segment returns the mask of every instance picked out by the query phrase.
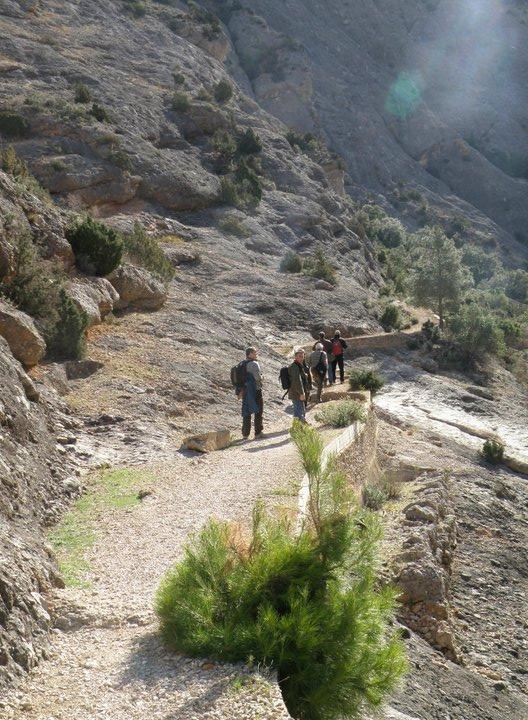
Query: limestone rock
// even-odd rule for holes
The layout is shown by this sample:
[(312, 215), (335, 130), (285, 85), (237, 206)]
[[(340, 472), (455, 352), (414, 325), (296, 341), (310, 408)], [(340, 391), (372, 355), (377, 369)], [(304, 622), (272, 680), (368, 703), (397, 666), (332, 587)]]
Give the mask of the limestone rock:
[(503, 459), (504, 464), (509, 468), (515, 472), (524, 474), (528, 475), (528, 459), (525, 459), (509, 455), (505, 455)]
[(232, 441), (230, 430), (221, 430), (219, 431), (213, 431), (202, 434), (192, 436), (185, 439), (184, 444), (187, 448), (187, 449), (205, 453), (211, 452), (217, 450), (221, 450), (229, 447)]
[(186, 248), (185, 246), (181, 247), (177, 246), (164, 246), (164, 253), (171, 264), (175, 267), (185, 264), (191, 264), (199, 261), (200, 256), (198, 251)]
[(405, 508), (404, 512), (407, 519), (412, 521), (429, 522), (434, 522), (436, 518), (436, 513), (429, 507), (414, 503)]
[(21, 384), (24, 389), (25, 394), (28, 399), (34, 402), (38, 402), (40, 398), (40, 394), (38, 390), (32, 380), (22, 368), (17, 368), (17, 374)]
[(84, 311), (88, 318), (89, 326), (97, 324), (101, 322), (103, 318), (113, 310), (114, 306), (119, 300), (119, 296), (113, 285), (106, 278), (82, 278), (78, 277), (71, 281), (67, 285), (67, 292), (78, 308)]
[(0, 301), (0, 335), (5, 338), (15, 358), (21, 362), (27, 367), (35, 366), (41, 360), (45, 353), (46, 349), (46, 345), (44, 340), (38, 331), (32, 319), (24, 313), (14, 308), (4, 301)]
[(317, 289), (329, 291), (333, 291), (335, 289), (334, 285), (324, 280), (320, 279), (315, 282), (315, 288)]
[(165, 302), (168, 296), (165, 286), (146, 270), (127, 264), (122, 264), (108, 278), (120, 297), (115, 304), (115, 309), (123, 309), (129, 307), (150, 310), (158, 310)]
[(426, 600), (429, 601), (435, 600), (442, 601), (445, 595), (445, 586), (443, 576), (441, 570), (431, 562), (424, 563), (411, 563), (403, 568), (397, 580), (397, 583), (402, 592), (402, 601), (406, 603), (415, 603)]

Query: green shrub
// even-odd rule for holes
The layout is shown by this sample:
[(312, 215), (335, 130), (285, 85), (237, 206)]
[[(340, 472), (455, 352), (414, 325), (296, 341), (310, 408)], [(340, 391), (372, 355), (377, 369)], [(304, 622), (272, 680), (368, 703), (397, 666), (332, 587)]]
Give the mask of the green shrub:
[(485, 280), (488, 280), (498, 272), (500, 268), (500, 261), (496, 254), (484, 251), (480, 246), (470, 245), (463, 248), (462, 255), (462, 261), (468, 268), (472, 275), (476, 285)]
[(123, 243), (119, 234), (111, 228), (89, 217), (87, 217), (67, 231), (67, 238), (71, 245), (75, 255), (77, 265), (82, 271), (100, 276), (104, 276), (112, 272), (120, 264), (123, 250)]
[(191, 104), (188, 96), (185, 92), (178, 91), (173, 94), (171, 101), (171, 106), (174, 111), (181, 113), (185, 113), (189, 111)]
[(77, 359), (83, 356), (85, 349), (85, 333), (88, 323), (88, 319), (85, 313), (76, 306), (73, 301), (69, 298), (64, 289), (60, 289), (59, 295), (58, 319), (53, 332), (48, 341), (48, 352), (50, 356), (56, 359)]
[(384, 384), (384, 380), (379, 374), (372, 370), (359, 370), (351, 370), (348, 374), (349, 382), (351, 390), (369, 390), (374, 394), (382, 388)]
[(430, 320), (426, 320), (422, 325), (421, 331), (426, 340), (432, 343), (436, 343), (439, 342), (442, 336), (442, 333), (438, 325), (437, 325)]
[(77, 83), (75, 86), (75, 94), (74, 99), (76, 103), (83, 103), (81, 104), (89, 103), (92, 99), (91, 91), (85, 84), (81, 83)]
[(50, 262), (42, 259), (29, 236), (22, 235), (10, 239), (12, 248), (12, 271), (0, 283), (0, 295), (5, 297), (21, 310), (35, 318), (46, 342), (48, 355), (55, 358), (76, 358), (81, 356), (84, 348), (84, 334), (87, 324), (86, 315), (78, 309), (66, 294), (62, 286), (63, 278), (56, 266)]
[(322, 143), (314, 134), (310, 133), (301, 134), (293, 130), (289, 130), (286, 135), (286, 138), (292, 148), (297, 149), (306, 154), (312, 154), (316, 153), (322, 149)]
[(362, 502), (363, 506), (371, 510), (377, 511), (381, 509), (385, 503), (389, 499), (386, 493), (379, 485), (368, 483), (362, 487)]
[(26, 163), (17, 155), (15, 150), (11, 144), (7, 148), (3, 149), (0, 148), (0, 166), (3, 171), (14, 176), (21, 179), (25, 178), (30, 174)]
[(223, 218), (219, 223), (219, 228), (223, 231), (227, 233), (241, 238), (245, 238), (250, 237), (251, 233), (248, 229), (237, 217), (233, 215), (228, 216)]
[(214, 162), (215, 168), (218, 173), (227, 173), (233, 171), (233, 163), (237, 148), (236, 142), (233, 136), (226, 131), (217, 131), (214, 135), (211, 142), (212, 148), (214, 152)]
[(254, 131), (252, 128), (248, 128), (245, 132), (240, 135), (237, 141), (237, 150), (240, 155), (250, 155), (259, 154), (262, 150), (262, 142), (259, 136)]
[(237, 191), (237, 186), (231, 179), (226, 177), (222, 177), (220, 182), (221, 184), (221, 192), (220, 199), (223, 204), (234, 206), (240, 206), (240, 198)]
[(142, 225), (137, 220), (134, 224), (133, 232), (123, 237), (124, 250), (127, 256), (131, 261), (140, 265), (152, 272), (165, 282), (169, 282), (174, 277), (175, 271), (156, 239), (146, 233)]
[(497, 319), (491, 313), (474, 303), (472, 303), (461, 308), (458, 314), (454, 315), (450, 318), (448, 328), (450, 338), (461, 355), (462, 359), (470, 361), (483, 359), (486, 355), (495, 354), (499, 355), (504, 353), (504, 335), (499, 326)]
[(233, 89), (230, 83), (226, 80), (220, 80), (216, 85), (214, 89), (214, 96), (218, 103), (222, 103), (226, 102), (232, 98), (233, 94)]
[(384, 475), (379, 482), (379, 486), (382, 491), (388, 500), (395, 500), (401, 498), (401, 483)]
[(499, 464), (503, 462), (505, 446), (500, 442), (492, 440), (486, 440), (483, 445), (482, 451), (482, 455), (486, 461), (492, 464)]
[(173, 80), (175, 85), (184, 85), (186, 81), (185, 75), (180, 72), (174, 72), (173, 75)]
[(385, 306), (385, 307), (380, 318), (380, 323), (386, 332), (393, 330), (399, 330), (402, 326), (402, 320), (399, 307), (393, 304), (390, 304)]
[(528, 301), (528, 272), (522, 269), (519, 269), (508, 272), (507, 276), (505, 292), (507, 296), (513, 299), (524, 303)]
[(499, 328), (503, 332), (506, 344), (509, 346), (515, 346), (520, 342), (523, 336), (523, 326), (520, 321), (509, 318), (503, 318), (498, 321)]
[(337, 274), (334, 267), (327, 258), (324, 250), (319, 246), (315, 251), (312, 257), (305, 259), (303, 271), (305, 275), (324, 280), (334, 286), (338, 284)]
[(14, 111), (8, 110), (0, 111), (0, 134), (10, 138), (21, 138), (29, 136), (29, 123), (24, 117)]
[(98, 103), (94, 102), (90, 111), (90, 114), (99, 122), (110, 122), (110, 117), (108, 113), (105, 108)]
[(309, 478), (308, 514), (298, 534), (287, 519), (269, 517), (259, 505), (254, 509), (252, 528), (248, 538), (240, 538), (229, 524), (211, 520), (186, 549), (184, 558), (168, 574), (157, 592), (156, 607), (165, 641), (178, 652), (230, 662), (251, 661), (276, 669), (286, 705), (293, 716), (307, 720), (329, 720), (355, 716), (363, 706), (379, 706), (406, 670), (401, 640), (387, 628), (393, 613), (395, 593), (389, 587), (378, 588), (375, 562), (381, 527), (372, 513), (353, 507), (345, 477), (331, 466), (322, 470), (322, 441), (312, 428), (296, 427), (293, 435)]
[(111, 151), (108, 156), (107, 160), (123, 170), (127, 172), (131, 171), (133, 167), (132, 161), (130, 156), (123, 148), (117, 147)]
[(139, 18), (144, 17), (147, 11), (147, 7), (146, 3), (139, 0), (125, 0), (125, 9), (129, 11), (134, 17)]
[(333, 403), (323, 406), (319, 412), (315, 416), (316, 420), (330, 426), (337, 428), (344, 428), (358, 421), (362, 422), (366, 422), (366, 415), (364, 407), (358, 402), (353, 400), (345, 400), (338, 403)]
[(281, 261), (279, 269), (280, 269), (280, 272), (291, 273), (300, 273), (303, 268), (303, 260), (299, 254), (291, 250), (287, 250)]
[(375, 230), (376, 237), (385, 247), (390, 248), (398, 247), (405, 240), (406, 232), (401, 222), (395, 218), (389, 217), (385, 217), (384, 219), (376, 221), (376, 232)]
[(8, 299), (21, 310), (34, 317), (54, 322), (58, 303), (59, 276), (52, 265), (43, 261), (29, 235), (23, 234), (10, 238), (11, 250), (11, 266), (9, 274), (0, 281), (0, 294)]

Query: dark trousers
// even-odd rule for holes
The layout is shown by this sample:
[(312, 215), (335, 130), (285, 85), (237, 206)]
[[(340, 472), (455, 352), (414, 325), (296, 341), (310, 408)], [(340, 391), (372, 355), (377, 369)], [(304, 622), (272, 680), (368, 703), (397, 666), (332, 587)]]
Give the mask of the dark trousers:
[[(263, 398), (262, 389), (256, 391), (256, 398), (259, 411), (254, 414), (254, 427), (255, 435), (260, 434), (263, 430)], [(243, 438), (249, 437), (251, 430), (252, 415), (243, 416), (242, 431)]]
[(337, 379), (336, 374), (336, 367), (339, 366), (340, 378), (341, 382), (344, 382), (344, 359), (343, 355), (339, 355), (332, 360), (332, 364), (334, 383)]

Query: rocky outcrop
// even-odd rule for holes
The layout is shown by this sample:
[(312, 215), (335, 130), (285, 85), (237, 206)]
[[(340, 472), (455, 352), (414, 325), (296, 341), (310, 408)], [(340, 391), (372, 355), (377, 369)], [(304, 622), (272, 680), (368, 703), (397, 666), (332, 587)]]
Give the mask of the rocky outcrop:
[(46, 344), (36, 327), (31, 317), (0, 300), (0, 334), (7, 342), (14, 357), (27, 367), (35, 366), (44, 355), (46, 350)]
[(187, 438), (184, 442), (185, 447), (189, 450), (206, 453), (224, 449), (230, 446), (232, 442), (231, 432), (228, 430), (222, 430), (218, 431), (212, 431), (201, 434), (194, 435)]
[(79, 309), (85, 312), (88, 318), (89, 326), (101, 323), (105, 316), (109, 314), (119, 300), (119, 296), (113, 285), (106, 278), (76, 278), (68, 282), (67, 289), (68, 294)]
[(168, 296), (167, 291), (163, 284), (147, 271), (129, 264), (122, 264), (109, 277), (110, 282), (118, 293), (119, 298), (115, 304), (116, 309), (124, 309), (128, 307), (132, 307), (137, 309), (156, 310), (163, 306)]
[(452, 660), (459, 660), (459, 651), (456, 643), (450, 601), (450, 582), (454, 553), (457, 542), (457, 525), (450, 493), (450, 482), (447, 476), (424, 475), (417, 479), (412, 500), (403, 509), (401, 531), (403, 536), (402, 549), (393, 559), (394, 580), (401, 593), (402, 610), (399, 617), (405, 625), (418, 633)]
[(0, 337), (0, 555), (2, 559), (0, 566), (0, 686), (33, 667), (45, 652), (50, 622), (45, 596), (46, 590), (59, 582), (55, 565), (42, 534), (43, 526), (55, 519), (64, 503), (80, 484), (74, 477), (67, 484), (63, 482), (69, 472), (68, 463), (57, 449), (54, 434), (71, 421), (67, 416), (54, 411), (48, 401), (45, 406), (28, 400), (35, 400), (37, 388), (23, 372), (11, 353), (5, 340)]

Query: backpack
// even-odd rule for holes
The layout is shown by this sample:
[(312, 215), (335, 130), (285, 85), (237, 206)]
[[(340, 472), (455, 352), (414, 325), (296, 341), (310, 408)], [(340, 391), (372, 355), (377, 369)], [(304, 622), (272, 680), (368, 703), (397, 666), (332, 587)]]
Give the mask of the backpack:
[(326, 373), (326, 366), (323, 360), (323, 351), (322, 353), (321, 351), (319, 360), (317, 364), (314, 369), (315, 373), (321, 377), (323, 377)]
[(232, 367), (231, 372), (231, 382), (234, 388), (238, 391), (245, 387), (247, 380), (247, 360), (244, 360)]
[(335, 356), (333, 357), (338, 356), (343, 354), (343, 348), (341, 344), (340, 340), (333, 340), (332, 343), (332, 354)]
[(289, 371), (289, 366), (283, 366), (280, 371), (279, 377), (283, 390), (289, 390), (291, 383)]

